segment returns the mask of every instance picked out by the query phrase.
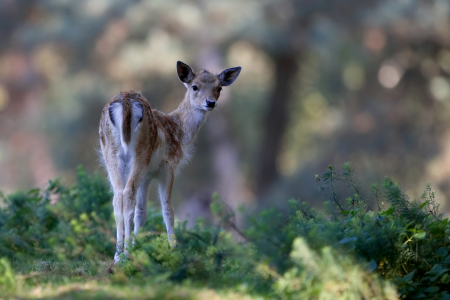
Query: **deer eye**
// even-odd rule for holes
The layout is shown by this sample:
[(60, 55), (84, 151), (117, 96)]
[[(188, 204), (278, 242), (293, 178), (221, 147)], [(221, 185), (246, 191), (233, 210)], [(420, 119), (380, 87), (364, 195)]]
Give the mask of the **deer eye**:
[(195, 85), (192, 87), (194, 91), (197, 91), (198, 90), (198, 86)]
[(222, 87), (219, 87), (218, 90), (219, 94), (222, 90)]

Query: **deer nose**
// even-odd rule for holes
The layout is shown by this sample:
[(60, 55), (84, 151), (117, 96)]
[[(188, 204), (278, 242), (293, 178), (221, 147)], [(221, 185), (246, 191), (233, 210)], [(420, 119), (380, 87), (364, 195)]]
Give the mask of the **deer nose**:
[(209, 107), (214, 108), (216, 104), (216, 101), (211, 101), (207, 99), (206, 100), (207, 107)]

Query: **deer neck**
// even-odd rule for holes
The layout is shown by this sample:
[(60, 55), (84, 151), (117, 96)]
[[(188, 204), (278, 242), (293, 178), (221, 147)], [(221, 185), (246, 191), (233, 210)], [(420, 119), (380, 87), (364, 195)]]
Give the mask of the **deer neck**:
[(182, 142), (183, 146), (189, 146), (195, 139), (201, 127), (205, 121), (207, 116), (208, 112), (194, 107), (191, 104), (188, 97), (189, 93), (187, 91), (185, 97), (178, 107), (178, 108), (171, 113), (177, 120), (182, 130)]

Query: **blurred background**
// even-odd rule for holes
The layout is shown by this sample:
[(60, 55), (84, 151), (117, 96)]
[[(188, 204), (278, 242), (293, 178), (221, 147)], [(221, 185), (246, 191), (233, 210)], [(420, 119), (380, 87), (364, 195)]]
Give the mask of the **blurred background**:
[(251, 207), (285, 204), (290, 197), (314, 203), (323, 201), (313, 175), (322, 173), (330, 163), (338, 167), (348, 160), (355, 167), (359, 182), (364, 188), (386, 176), (392, 177), (417, 198), (425, 184), (431, 181), (444, 211), (450, 211), (450, 122), (450, 3), (446, 0), (360, 0), (194, 1), (44, 0), (38, 1), (0, 0), (0, 187), (4, 192), (45, 186), (49, 179), (60, 177), (69, 185), (75, 180), (75, 167), (81, 163), (89, 171), (100, 170), (97, 154), (99, 118), (104, 105), (121, 90), (140, 89), (153, 107), (167, 113), (176, 108), (184, 96), (185, 88), (177, 79), (175, 64), (179, 59), (197, 70), (202, 67), (217, 73), (228, 67), (242, 66), (243, 70), (235, 83), (223, 91), (218, 108), (211, 114), (200, 132), (194, 157), (177, 178), (173, 195), (178, 218), (192, 220), (199, 215), (207, 216), (212, 193), (216, 191), (233, 209), (242, 204)]

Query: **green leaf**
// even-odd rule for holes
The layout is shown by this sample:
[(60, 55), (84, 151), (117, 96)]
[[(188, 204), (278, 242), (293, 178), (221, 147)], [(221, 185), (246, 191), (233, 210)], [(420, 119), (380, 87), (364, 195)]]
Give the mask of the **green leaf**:
[(342, 167), (344, 170), (350, 171), (351, 170), (350, 163), (349, 162), (345, 162)]
[(442, 295), (443, 296), (439, 299), (444, 300), (450, 300), (450, 295), (449, 294), (446, 294)]
[(344, 244), (352, 241), (356, 241), (357, 239), (357, 237), (348, 237), (350, 238), (345, 238), (339, 241), (339, 244)]
[(424, 239), (426, 236), (426, 232), (424, 231), (417, 233), (413, 236), (417, 239)]
[(395, 211), (395, 207), (390, 207), (388, 210), (384, 211), (381, 213), (379, 214), (381, 215), (388, 216), (394, 213)]
[(358, 214), (363, 208), (363, 207), (360, 208), (355, 210), (351, 210), (350, 212), (352, 216), (354, 216)]
[(440, 280), (443, 284), (447, 284), (450, 283), (450, 278), (449, 274), (443, 274)]
[(435, 264), (429, 272), (426, 273), (429, 274), (436, 274), (440, 272), (441, 272), (441, 271), (443, 268), (441, 264)]
[(31, 195), (40, 193), (40, 189), (38, 188), (34, 188), (36, 189), (32, 189), (28, 191), (28, 195)]
[(414, 275), (416, 270), (413, 271), (402, 277), (403, 281), (408, 282), (406, 281), (411, 281)]
[(431, 279), (432, 282), (436, 280), (437, 280), (438, 277), (444, 273), (450, 270), (450, 269), (444, 269), (441, 264), (435, 264), (432, 269), (428, 272), (426, 274), (436, 275)]
[(375, 260), (371, 260), (369, 263), (369, 272), (371, 272), (375, 271), (377, 267), (377, 262), (376, 264)]
[(450, 255), (446, 256), (445, 258), (442, 262), (442, 263), (449, 264), (450, 264)]
[(426, 201), (420, 205), (419, 207), (421, 210), (424, 206), (425, 208), (425, 204), (426, 206), (429, 202), (430, 201)]
[(424, 292), (429, 293), (437, 293), (435, 292), (439, 291), (439, 287), (433, 286), (429, 287), (424, 290)]
[(448, 255), (448, 250), (444, 247), (440, 247), (436, 252), (436, 256), (439, 256), (444, 257)]

